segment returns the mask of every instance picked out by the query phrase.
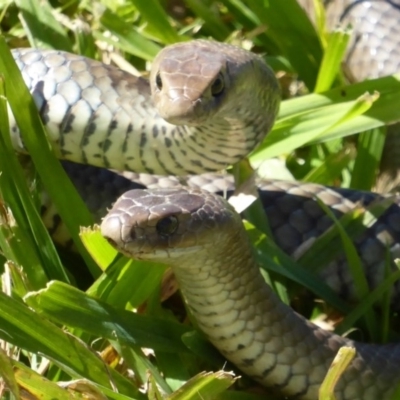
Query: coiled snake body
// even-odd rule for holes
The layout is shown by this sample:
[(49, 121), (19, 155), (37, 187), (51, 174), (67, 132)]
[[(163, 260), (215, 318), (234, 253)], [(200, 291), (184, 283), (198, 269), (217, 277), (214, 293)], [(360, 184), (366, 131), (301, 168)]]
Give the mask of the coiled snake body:
[[(150, 87), (146, 80), (133, 77), (115, 68), (77, 56), (61, 52), (30, 50), (15, 51), (14, 56), (34, 97), (55, 148), (61, 158), (120, 170), (179, 175), (218, 170), (240, 159), (255, 147), (272, 126), (279, 104), (279, 89), (272, 73), (259, 57), (234, 47), (206, 41), (196, 41), (167, 48), (155, 60), (150, 79), (153, 95), (150, 99)], [(379, 346), (359, 344), (319, 329), (279, 302), (259, 274), (239, 218), (222, 199), (195, 189), (178, 189), (177, 191), (137, 192), (121, 198), (103, 223), (103, 233), (124, 252), (147, 258), (155, 257), (172, 265), (188, 302), (201, 327), (223, 354), (256, 380), (297, 398), (314, 399), (327, 368), (339, 347), (346, 344), (357, 348), (357, 357), (338, 384), (337, 399), (365, 399), (388, 398), (400, 374), (400, 346)], [(13, 143), (17, 150), (24, 149), (14, 122), (11, 117)], [(168, 231), (157, 232), (158, 220), (164, 221), (161, 225)], [(164, 251), (155, 251), (156, 242)], [(145, 242), (148, 229), (150, 242)]]

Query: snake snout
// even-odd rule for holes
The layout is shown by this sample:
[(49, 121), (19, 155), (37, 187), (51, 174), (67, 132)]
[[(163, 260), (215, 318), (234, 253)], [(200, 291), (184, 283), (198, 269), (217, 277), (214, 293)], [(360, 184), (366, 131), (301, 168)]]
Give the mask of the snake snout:
[(105, 218), (104, 218), (101, 224), (101, 234), (112, 246), (116, 248), (120, 248), (123, 241), (122, 234), (122, 222), (118, 215), (109, 215)]
[(176, 96), (173, 98), (169, 97), (161, 102), (161, 107), (159, 108), (159, 112), (163, 119), (172, 124), (181, 125), (189, 122), (195, 118), (194, 107), (192, 101), (182, 96), (180, 97)]
[(202, 107), (202, 94), (195, 90), (191, 90), (187, 88), (178, 88), (174, 87), (156, 95), (155, 95), (157, 107), (160, 115), (163, 119), (172, 124), (178, 125), (189, 124), (198, 124), (201, 119)]

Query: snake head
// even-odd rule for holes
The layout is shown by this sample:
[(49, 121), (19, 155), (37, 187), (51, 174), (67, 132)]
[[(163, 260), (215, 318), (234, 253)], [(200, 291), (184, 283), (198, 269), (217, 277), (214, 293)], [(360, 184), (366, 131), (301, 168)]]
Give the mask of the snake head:
[(131, 257), (142, 259), (152, 259), (156, 261), (169, 263), (170, 259), (177, 258), (202, 250), (207, 251), (207, 247), (216, 245), (226, 234), (231, 232), (234, 224), (240, 223), (240, 218), (226, 201), (219, 196), (197, 189), (181, 188), (175, 189), (134, 190), (128, 191), (119, 198), (101, 224), (102, 235), (119, 251)]
[(150, 78), (152, 94), (155, 105), (159, 113), (167, 122), (178, 125), (188, 124), (193, 125), (199, 125), (212, 114), (218, 111), (218, 105), (222, 102), (230, 83), (230, 78), (227, 72), (227, 58), (222, 52), (218, 52), (210, 45), (205, 46), (203, 41), (193, 41), (189, 43), (180, 43), (163, 49), (158, 55), (154, 61)]

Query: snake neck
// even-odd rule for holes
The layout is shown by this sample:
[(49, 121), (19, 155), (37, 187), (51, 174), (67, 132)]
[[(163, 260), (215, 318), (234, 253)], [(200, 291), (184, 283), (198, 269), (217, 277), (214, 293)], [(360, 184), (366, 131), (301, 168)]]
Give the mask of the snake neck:
[(183, 295), (200, 328), (225, 357), (235, 364), (244, 372), (257, 381), (268, 387), (279, 389), (279, 393), (295, 398), (317, 400), (319, 388), (337, 351), (344, 345), (356, 347), (358, 354), (337, 385), (336, 399), (368, 399), (385, 398), (391, 390), (389, 382), (399, 371), (398, 366), (394, 368), (390, 378), (386, 376), (388, 368), (382, 374), (382, 361), (386, 368), (390, 363), (386, 358), (393, 359), (393, 352), (390, 348), (378, 357), (374, 345), (362, 345), (323, 330), (306, 320), (280, 301), (264, 280), (255, 261), (246, 237), (240, 231), (224, 244), (219, 243), (213, 247), (196, 253), (196, 267), (192, 260), (178, 259), (173, 267)]
[(153, 135), (143, 135), (127, 154), (134, 154), (133, 148), (135, 148), (140, 165), (132, 164), (133, 160), (126, 160), (123, 170), (142, 171), (153, 174), (161, 174), (174, 175), (191, 174), (195, 175), (208, 171), (221, 170), (238, 161), (238, 154), (247, 154), (256, 147), (269, 128), (263, 123), (254, 123), (255, 117), (243, 118), (215, 118), (200, 126), (190, 126), (186, 125), (178, 126), (172, 125), (158, 117), (157, 124), (152, 127)]
[[(221, 119), (212, 120), (200, 126), (176, 125), (169, 124), (149, 108), (143, 107), (142, 116), (131, 108), (131, 112), (128, 108), (115, 110), (113, 115), (107, 110), (106, 116), (109, 120), (91, 127), (88, 122), (97, 118), (97, 111), (93, 111), (86, 119), (77, 120), (70, 124), (61, 124), (56, 127), (49, 123), (45, 125), (54, 148), (60, 158), (80, 163), (126, 171), (145, 172), (150, 174), (173, 175), (201, 174), (207, 171), (221, 170), (238, 161), (242, 156), (253, 150), (270, 127), (263, 123), (255, 123), (256, 117)], [(15, 150), (26, 152), (23, 142), (14, 117), (10, 115), (11, 134)], [(50, 119), (55, 119), (56, 110), (49, 108), (46, 112), (52, 115)], [(113, 138), (109, 140), (111, 133)]]

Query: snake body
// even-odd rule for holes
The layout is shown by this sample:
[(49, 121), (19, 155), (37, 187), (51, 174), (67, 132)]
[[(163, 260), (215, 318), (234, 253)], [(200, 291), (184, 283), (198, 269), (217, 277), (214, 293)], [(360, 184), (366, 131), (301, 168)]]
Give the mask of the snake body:
[[(278, 84), (271, 69), (256, 55), (228, 44), (199, 40), (193, 42), (173, 45), (161, 51), (154, 61), (151, 74), (152, 94), (149, 81), (131, 75), (117, 68), (83, 57), (60, 51), (26, 49), (14, 50), (13, 54), (27, 86), (32, 93), (54, 148), (62, 159), (120, 170), (176, 175), (191, 174), (220, 170), (227, 166), (240, 160), (254, 148), (271, 128), (278, 110), (280, 97)], [(24, 147), (14, 120), (10, 114), (13, 145), (20, 152)], [(249, 75), (254, 76), (250, 85), (245, 77)], [(243, 101), (239, 103), (233, 100), (239, 95)], [(215, 82), (220, 86), (216, 92)]]
[[(60, 51), (14, 50), (13, 55), (36, 102), (50, 139), (60, 158), (120, 170), (176, 175), (191, 174), (218, 170), (239, 160), (255, 147), (272, 126), (279, 104), (279, 89), (272, 72), (258, 56), (231, 46), (201, 40), (166, 48), (154, 61), (150, 81), (132, 76), (114, 67)], [(359, 344), (319, 329), (279, 302), (260, 276), (238, 216), (219, 198), (196, 189), (135, 192), (121, 198), (103, 223), (103, 233), (126, 254), (137, 255), (139, 246), (140, 257), (157, 259), (172, 264), (184, 295), (201, 328), (224, 355), (256, 380), (285, 394), (304, 399), (316, 399), (318, 388), (334, 355), (343, 344), (357, 348), (357, 357), (338, 384), (336, 397), (342, 400), (388, 398), (398, 380), (400, 365), (400, 346), (379, 346)], [(304, 214), (295, 213), (301, 204), (312, 204), (306, 195), (304, 202), (290, 200), (286, 204), (292, 212), (288, 225), (296, 230), (294, 237), (303, 235), (299, 244), (320, 232), (316, 228), (309, 237), (304, 231)], [(397, 250), (398, 216), (391, 208), (388, 212), (381, 248), (388, 244), (395, 255)], [(153, 230), (159, 219), (164, 220), (163, 207), (176, 217), (177, 231), (160, 234)], [(373, 10), (376, 4), (384, 6), (398, 5), (393, 1), (370, 2), (360, 1), (351, 4), (345, 0), (346, 12), (340, 15), (346, 20), (358, 6)], [(14, 120), (10, 114), (13, 147), (23, 151), (24, 147)], [(350, 200), (339, 194), (339, 211), (354, 207)], [(275, 233), (289, 249), (287, 229), (278, 227)], [(334, 192), (315, 185), (309, 192), (320, 191), (334, 197)], [(342, 280), (340, 275), (339, 290), (349, 286), (347, 277)], [(382, 231), (379, 219), (373, 235), (375, 239)], [(371, 248), (367, 238), (363, 243), (366, 251)], [(276, 210), (285, 203), (281, 198), (276, 204)], [(151, 232), (149, 242), (145, 242), (147, 229)], [(372, 258), (371, 267), (379, 260)], [(193, 263), (193, 247), (197, 252)], [(163, 249), (155, 252), (156, 245)], [(167, 215), (167, 228), (171, 220)]]
[(221, 353), (247, 374), (264, 385), (275, 388), (279, 393), (299, 399), (315, 400), (318, 396), (318, 390), (334, 357), (341, 346), (347, 345), (357, 349), (356, 357), (340, 379), (335, 391), (337, 400), (364, 400), (389, 399), (400, 377), (400, 345), (381, 346), (358, 343), (323, 330), (306, 320), (280, 301), (264, 281), (254, 257), (239, 215), (221, 197), (199, 189), (179, 188), (175, 189), (133, 190), (121, 196), (102, 222), (101, 231), (111, 244), (126, 255), (140, 259), (157, 261), (171, 266), (178, 281), (183, 295), (199, 326)]
[[(345, 27), (350, 26), (353, 32), (347, 49), (347, 53), (344, 65), (344, 72), (351, 81), (358, 81), (390, 75), (400, 71), (400, 47), (399, 43), (400, 29), (398, 22), (400, 18), (400, 0), (323, 0), (326, 16), (326, 25), (329, 31), (339, 26)], [(313, 20), (315, 13), (313, 0), (297, 0)]]
[(350, 79), (360, 81), (397, 73), (400, 66), (400, 47), (398, 41), (400, 33), (400, 27), (398, 23), (400, 16), (400, 0), (367, 1), (341, 0), (330, 1), (328, 0), (326, 13), (328, 17), (329, 26), (332, 27), (339, 22), (342, 24), (351, 24), (354, 30), (347, 54), (345, 72)]
[[(278, 246), (288, 254), (294, 256), (303, 248), (329, 229), (334, 223), (317, 202), (317, 198), (325, 204), (333, 213), (338, 218), (358, 207), (369, 207), (372, 203), (384, 200), (384, 196), (369, 192), (338, 188), (332, 188), (317, 184), (270, 180), (258, 180), (257, 183), (260, 199), (268, 219), (273, 237)], [(176, 188), (182, 186), (182, 180), (177, 177), (129, 173), (124, 176), (105, 169), (86, 165), (77, 167), (72, 163), (64, 163), (64, 167), (79, 193), (85, 200), (96, 221), (100, 222), (110, 205), (126, 191), (139, 188)], [(353, 239), (362, 263), (370, 289), (376, 288), (385, 277), (385, 259), (388, 254), (392, 260), (400, 257), (400, 196), (394, 196), (392, 205), (373, 223)], [(310, 265), (318, 269), (321, 279), (343, 298), (349, 301), (357, 301), (353, 280), (345, 255), (340, 250), (332, 261), (326, 264)], [(208, 173), (189, 177), (184, 181), (185, 185), (229, 197), (234, 193), (233, 176)], [(42, 216), (56, 241), (66, 246), (65, 238), (69, 238), (65, 227), (58, 218), (54, 218), (56, 211), (51, 201), (45, 201)], [(400, 282), (395, 282), (392, 293), (392, 308), (398, 310), (400, 305)]]

